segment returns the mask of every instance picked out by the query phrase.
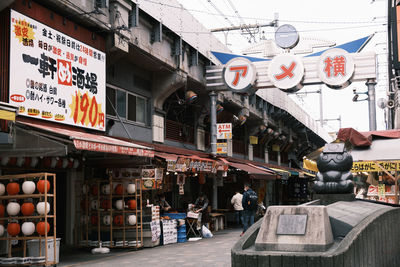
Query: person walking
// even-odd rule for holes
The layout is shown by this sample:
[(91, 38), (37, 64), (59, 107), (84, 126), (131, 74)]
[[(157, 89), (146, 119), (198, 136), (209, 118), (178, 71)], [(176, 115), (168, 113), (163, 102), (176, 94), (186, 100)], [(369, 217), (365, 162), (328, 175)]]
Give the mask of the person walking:
[(256, 193), (250, 188), (250, 184), (245, 182), (244, 187), (244, 191), (245, 191), (243, 195), (242, 204), (244, 210), (243, 213), (243, 231), (241, 235), (242, 236), (247, 230), (250, 226), (254, 224), (254, 220), (256, 209), (257, 211), (258, 203), (258, 197)]
[(237, 190), (231, 200), (231, 204), (233, 205), (235, 212), (235, 217), (237, 225), (240, 226), (243, 224), (243, 208), (242, 203), (243, 195)]

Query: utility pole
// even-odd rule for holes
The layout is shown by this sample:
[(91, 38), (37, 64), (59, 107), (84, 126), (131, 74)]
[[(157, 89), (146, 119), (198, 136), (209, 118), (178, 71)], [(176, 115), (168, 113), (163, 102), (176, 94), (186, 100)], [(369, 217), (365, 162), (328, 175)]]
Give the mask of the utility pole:
[(369, 119), (369, 130), (371, 131), (375, 131), (376, 129), (376, 112), (375, 93), (375, 87), (376, 83), (375, 79), (368, 79), (366, 83), (366, 84), (368, 88), (368, 99)]
[[(217, 126), (216, 111), (217, 93), (214, 91), (209, 92), (211, 104), (210, 107), (210, 121), (211, 125), (210, 129), (211, 141), (211, 152), (214, 157), (217, 155)], [(217, 180), (215, 177), (213, 180), (213, 195), (212, 208), (217, 210), (218, 206), (218, 195)]]

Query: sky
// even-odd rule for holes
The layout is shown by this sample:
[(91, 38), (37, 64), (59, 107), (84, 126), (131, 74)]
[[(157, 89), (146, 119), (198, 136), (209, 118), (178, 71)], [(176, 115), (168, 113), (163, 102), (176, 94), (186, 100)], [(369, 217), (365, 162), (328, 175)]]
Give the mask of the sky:
[[(279, 25), (290, 24), (294, 26), (302, 37), (314, 37), (336, 42), (337, 45), (361, 38), (375, 33), (373, 38), (363, 51), (373, 51), (377, 54), (378, 76), (376, 90), (376, 99), (386, 98), (387, 77), (387, 24), (387, 0), (337, 0), (333, 1), (311, 0), (294, 1), (262, 0), (177, 0), (188, 10), (207, 28), (211, 29), (244, 24), (265, 24), (273, 21), (276, 13), (278, 13)], [(329, 132), (338, 130), (340, 125), (337, 119), (341, 117), (341, 128), (352, 127), (361, 131), (369, 131), (368, 108), (368, 101), (352, 102), (354, 88), (360, 92), (366, 92), (367, 88), (364, 83), (354, 83), (342, 90), (334, 90), (322, 85), (323, 97), (323, 119), (332, 119), (323, 126)], [(229, 32), (226, 36), (223, 32), (214, 34), (223, 43), (227, 42), (228, 47), (234, 54), (241, 54), (241, 51), (259, 42), (260, 38), (269, 39), (274, 39), (274, 27), (265, 27), (259, 32), (254, 34), (254, 38), (249, 41), (249, 34), (245, 35), (238, 31)], [(310, 93), (290, 96), (298, 103), (316, 120), (320, 118), (319, 95)], [(385, 129), (384, 111), (377, 106), (377, 129)], [(320, 86), (307, 86), (298, 92), (310, 92), (318, 90)], [(360, 95), (359, 99), (363, 99), (367, 95)]]

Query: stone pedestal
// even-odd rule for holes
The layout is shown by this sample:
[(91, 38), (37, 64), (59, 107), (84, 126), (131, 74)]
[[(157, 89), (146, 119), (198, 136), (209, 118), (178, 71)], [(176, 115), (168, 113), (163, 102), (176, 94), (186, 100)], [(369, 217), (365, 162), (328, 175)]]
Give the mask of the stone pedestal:
[(354, 201), (355, 199), (355, 195), (351, 193), (352, 194), (347, 194), (349, 193), (345, 194), (314, 194), (313, 196), (313, 200), (317, 200), (318, 199), (320, 200), (319, 204), (322, 205), (329, 205), (339, 201)]
[(258, 251), (278, 251), (307, 252), (326, 251), (334, 241), (332, 231), (328, 214), (325, 206), (269, 206), (263, 220), (255, 242), (255, 249)]

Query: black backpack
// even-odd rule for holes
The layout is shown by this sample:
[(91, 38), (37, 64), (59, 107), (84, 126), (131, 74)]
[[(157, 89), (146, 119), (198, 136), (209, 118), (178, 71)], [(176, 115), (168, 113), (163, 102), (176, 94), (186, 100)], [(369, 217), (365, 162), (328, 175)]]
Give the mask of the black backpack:
[(249, 191), (251, 192), (248, 192), (247, 203), (248, 208), (251, 210), (257, 210), (258, 206), (258, 198), (257, 194), (253, 191)]

